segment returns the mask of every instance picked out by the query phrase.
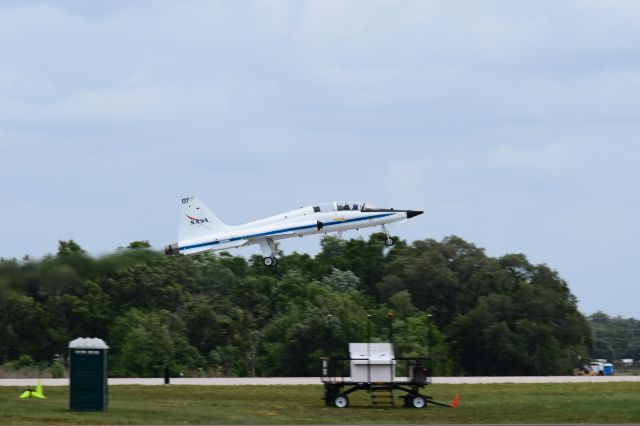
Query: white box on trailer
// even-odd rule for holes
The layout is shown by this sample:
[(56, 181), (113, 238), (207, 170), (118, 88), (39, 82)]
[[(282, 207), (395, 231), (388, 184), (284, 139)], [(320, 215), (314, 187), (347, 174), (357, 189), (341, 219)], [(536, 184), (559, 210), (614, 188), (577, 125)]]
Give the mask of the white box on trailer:
[(395, 377), (395, 362), (393, 344), (389, 343), (349, 343), (350, 358), (351, 380), (355, 382), (393, 382)]

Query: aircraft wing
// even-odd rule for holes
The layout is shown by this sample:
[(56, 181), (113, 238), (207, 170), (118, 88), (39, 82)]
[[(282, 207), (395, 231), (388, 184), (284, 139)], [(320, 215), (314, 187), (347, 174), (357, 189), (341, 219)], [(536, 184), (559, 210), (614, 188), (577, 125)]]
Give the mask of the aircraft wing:
[(194, 254), (213, 250), (217, 251), (240, 247), (246, 245), (249, 240), (245, 239), (240, 240), (228, 240), (214, 241), (206, 243), (198, 244), (187, 245), (180, 248), (180, 254)]

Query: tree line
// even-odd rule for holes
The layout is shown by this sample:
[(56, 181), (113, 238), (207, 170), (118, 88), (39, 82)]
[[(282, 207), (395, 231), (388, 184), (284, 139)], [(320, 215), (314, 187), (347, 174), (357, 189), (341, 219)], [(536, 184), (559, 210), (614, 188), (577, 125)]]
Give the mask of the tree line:
[(342, 240), (326, 236), (316, 257), (298, 253), (282, 256), (277, 268), (265, 268), (259, 255), (248, 259), (226, 253), (168, 257), (152, 250), (146, 242), (135, 242), (106, 256), (91, 257), (74, 241), (60, 241), (57, 253), (40, 259), (0, 259), (0, 363), (18, 363), (27, 359), (46, 365), (65, 360), (68, 342), (78, 337), (100, 337), (110, 345), (110, 376), (158, 377), (167, 369), (173, 374), (209, 376), (319, 376), (319, 358), (328, 354), (347, 356), (348, 342), (376, 341), (389, 340), (389, 323), (398, 356), (426, 356), (428, 335), (437, 375), (545, 375), (570, 373), (587, 354), (593, 340), (588, 320), (577, 310), (576, 299), (558, 273), (545, 265), (532, 265), (521, 253), (492, 258), (473, 244), (453, 235), (440, 241), (428, 239), (408, 243), (400, 241), (390, 249), (384, 247), (382, 234), (372, 234), (369, 239)]
[(600, 358), (610, 360), (632, 359), (636, 360), (640, 360), (640, 321), (632, 318), (612, 317), (604, 313), (599, 311), (587, 317), (593, 331), (594, 342), (591, 351), (592, 358)]

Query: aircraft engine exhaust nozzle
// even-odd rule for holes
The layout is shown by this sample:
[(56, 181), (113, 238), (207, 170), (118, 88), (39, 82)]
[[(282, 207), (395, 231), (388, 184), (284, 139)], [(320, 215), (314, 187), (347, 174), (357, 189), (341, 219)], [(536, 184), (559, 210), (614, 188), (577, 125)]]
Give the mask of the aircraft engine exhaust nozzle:
[(178, 243), (176, 243), (169, 245), (165, 246), (165, 255), (174, 255), (179, 254), (179, 248)]
[(408, 210), (407, 213), (407, 218), (412, 218), (416, 216), (420, 215), (424, 213), (425, 212), (421, 211)]

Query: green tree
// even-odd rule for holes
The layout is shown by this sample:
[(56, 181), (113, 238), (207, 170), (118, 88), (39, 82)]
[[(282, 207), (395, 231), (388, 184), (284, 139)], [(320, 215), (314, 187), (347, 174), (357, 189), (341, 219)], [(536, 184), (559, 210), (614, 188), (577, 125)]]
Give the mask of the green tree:
[[(349, 342), (365, 342), (369, 323), (372, 341), (388, 341), (390, 310), (394, 313), (393, 326), (397, 355), (426, 355), (426, 339), (431, 335), (437, 374), (560, 374), (569, 371), (591, 342), (591, 328), (576, 308), (576, 299), (558, 273), (543, 265), (532, 265), (523, 254), (508, 254), (499, 258), (487, 256), (484, 250), (458, 237), (396, 244), (391, 250), (382, 245), (382, 234), (374, 234), (367, 240), (322, 239), (322, 250), (315, 258), (298, 252), (282, 257), (278, 268), (265, 268), (257, 255), (248, 260), (227, 253), (186, 256), (163, 256), (139, 241), (105, 256), (91, 257), (72, 240), (59, 242), (58, 254), (36, 259), (0, 259), (0, 362), (10, 362), (28, 354), (37, 365), (50, 363), (56, 353), (65, 353), (68, 341), (79, 336), (105, 337), (111, 348), (114, 375), (159, 375), (164, 368), (195, 375), (210, 373), (229, 375), (318, 375), (320, 355), (346, 355)], [(607, 353), (606, 358), (635, 356), (640, 349), (638, 322), (597, 313), (590, 319), (594, 334), (592, 353)]]
[(589, 352), (592, 358), (601, 358), (611, 360), (615, 360), (627, 358), (636, 359), (640, 359), (640, 321), (632, 318), (612, 317), (600, 311), (591, 315), (587, 318), (593, 334), (593, 343)]
[(64, 241), (60, 240), (58, 248), (58, 256), (73, 255), (84, 255), (87, 253), (73, 240)]
[(130, 243), (127, 247), (129, 249), (144, 249), (151, 248), (151, 246), (148, 241), (144, 240), (146, 241), (134, 241)]
[(118, 349), (112, 357), (113, 373), (118, 376), (159, 377), (168, 369), (174, 373), (181, 372), (192, 372), (204, 367), (204, 360), (197, 350), (190, 345), (185, 337), (185, 325), (179, 317), (166, 311), (147, 313), (136, 310), (132, 310), (124, 317), (117, 319), (111, 339), (112, 345)]

